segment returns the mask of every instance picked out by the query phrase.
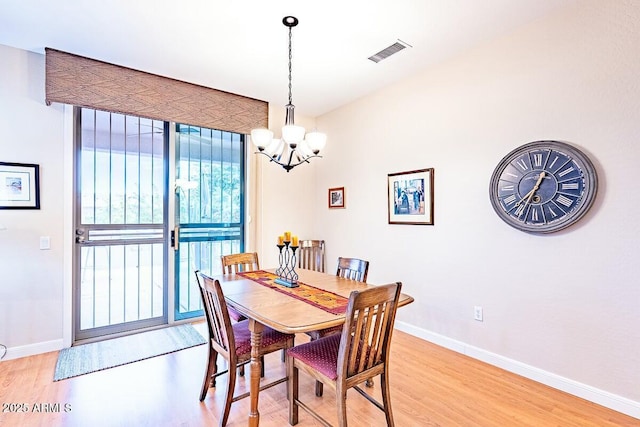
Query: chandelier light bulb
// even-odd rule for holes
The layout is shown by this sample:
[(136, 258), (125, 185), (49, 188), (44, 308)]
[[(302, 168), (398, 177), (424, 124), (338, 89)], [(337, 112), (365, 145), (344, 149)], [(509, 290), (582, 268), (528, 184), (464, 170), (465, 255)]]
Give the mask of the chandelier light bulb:
[(301, 159), (305, 159), (310, 157), (314, 155), (313, 151), (310, 148), (306, 139), (301, 141), (298, 145), (296, 149), (296, 151), (301, 157)]
[(314, 131), (315, 132), (310, 132), (306, 134), (306, 140), (309, 147), (313, 152), (314, 154), (318, 154), (325, 147), (327, 138), (326, 134), (320, 132)]
[(268, 129), (264, 128), (259, 128), (251, 130), (251, 139), (254, 144), (259, 149), (257, 150), (263, 151), (269, 144), (273, 138), (273, 132)]
[(282, 142), (280, 138), (273, 138), (268, 144), (263, 151), (271, 157), (273, 157), (277, 152), (283, 144), (281, 144)]
[(305, 136), (305, 129), (304, 127), (291, 124), (292, 125), (287, 125), (283, 126), (282, 131), (282, 139), (293, 149), (295, 149), (297, 144), (303, 140)]

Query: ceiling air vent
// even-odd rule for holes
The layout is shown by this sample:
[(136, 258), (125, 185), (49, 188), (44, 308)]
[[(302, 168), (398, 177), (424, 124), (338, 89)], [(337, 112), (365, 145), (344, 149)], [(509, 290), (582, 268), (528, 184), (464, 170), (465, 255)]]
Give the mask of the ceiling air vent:
[(399, 40), (395, 43), (382, 50), (367, 59), (377, 63), (402, 50), (408, 47), (412, 47), (412, 46), (398, 39)]

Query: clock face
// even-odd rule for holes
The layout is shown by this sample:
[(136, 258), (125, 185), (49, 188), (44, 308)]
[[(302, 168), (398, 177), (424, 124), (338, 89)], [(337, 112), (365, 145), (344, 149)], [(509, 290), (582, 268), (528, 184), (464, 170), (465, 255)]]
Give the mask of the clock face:
[(597, 177), (595, 169), (588, 157), (575, 147), (558, 141), (535, 141), (517, 148), (503, 158), (494, 171), (490, 185), (490, 199), (496, 213), (508, 224), (522, 231), (533, 233), (551, 233), (565, 228), (579, 220), (593, 204), (597, 190)]

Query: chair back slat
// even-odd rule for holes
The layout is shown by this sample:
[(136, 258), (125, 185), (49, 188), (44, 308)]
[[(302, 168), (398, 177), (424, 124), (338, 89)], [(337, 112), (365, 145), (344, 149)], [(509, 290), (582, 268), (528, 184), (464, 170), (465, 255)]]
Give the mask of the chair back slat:
[(363, 291), (353, 291), (350, 295), (345, 324), (343, 329), (338, 359), (338, 376), (352, 377), (375, 367), (383, 363), (388, 363), (388, 355), (396, 312), (402, 284), (398, 282), (390, 285), (379, 286)]
[(235, 340), (233, 329), (225, 299), (219, 282), (196, 270), (196, 276), (199, 286), (201, 292), (211, 345), (214, 349), (226, 359), (230, 361), (230, 366), (235, 366), (236, 363)]
[[(376, 316), (376, 326), (374, 330), (378, 332), (372, 341), (376, 344), (371, 346), (376, 349), (376, 351), (372, 358), (377, 363), (382, 360), (383, 356), (383, 352), (384, 346), (382, 341), (385, 337), (381, 331), (389, 330), (387, 328), (393, 328), (393, 324), (389, 325), (390, 322), (394, 322), (391, 319), (391, 311), (387, 305), (392, 304), (386, 301), (381, 309), (383, 316)], [(395, 311), (393, 315), (395, 318)]]
[[(375, 347), (368, 345), (370, 336), (377, 333), (371, 327), (373, 318), (378, 316), (371, 315), (370, 309), (365, 309), (363, 319), (362, 318), (363, 327), (361, 336), (362, 346), (358, 348), (360, 352), (359, 359), (359, 365), (356, 371), (361, 372), (372, 367), (372, 366), (378, 362), (371, 357), (371, 352)], [(358, 319), (359, 323), (360, 319)]]
[(338, 265), (336, 273), (337, 276), (357, 281), (366, 282), (368, 271), (369, 263), (368, 261), (355, 258), (338, 257)]
[[(381, 361), (382, 351), (383, 346), (381, 341), (384, 337), (383, 331), (385, 330), (384, 325), (386, 323), (383, 319), (387, 316), (388, 311), (385, 306), (377, 310), (382, 312), (382, 315), (368, 316), (370, 318), (375, 318), (370, 339), (369, 338), (370, 346), (370, 351), (367, 357), (368, 364), (365, 369), (368, 369)], [(386, 306), (386, 302), (382, 305)]]
[(325, 272), (325, 240), (300, 240), (299, 242), (298, 267), (321, 272)]
[(224, 274), (230, 274), (240, 272), (260, 270), (258, 256), (257, 252), (248, 252), (246, 253), (241, 253), (225, 255), (221, 255), (222, 270)]
[(353, 314), (354, 320), (354, 325), (349, 329), (353, 330), (353, 333), (349, 334), (348, 362), (347, 371), (350, 376), (356, 373), (356, 364), (361, 360), (359, 359), (362, 349), (352, 348), (353, 344), (358, 345), (364, 341), (354, 338), (363, 336), (363, 320), (366, 314), (358, 311), (359, 310), (354, 310)]

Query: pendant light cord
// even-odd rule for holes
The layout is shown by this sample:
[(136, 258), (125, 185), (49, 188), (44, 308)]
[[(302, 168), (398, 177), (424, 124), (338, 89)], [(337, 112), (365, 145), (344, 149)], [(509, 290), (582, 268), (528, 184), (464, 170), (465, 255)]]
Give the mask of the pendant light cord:
[(291, 106), (292, 104), (292, 27), (289, 27), (289, 48), (288, 52), (289, 54), (288, 61), (289, 59), (288, 70), (289, 71), (288, 78), (289, 81), (288, 86), (288, 91), (289, 89), (288, 98), (288, 102)]

